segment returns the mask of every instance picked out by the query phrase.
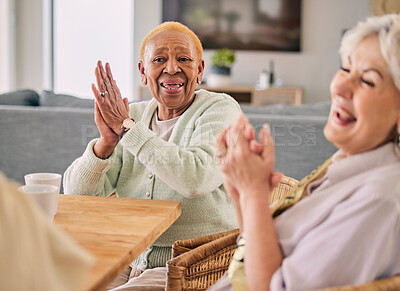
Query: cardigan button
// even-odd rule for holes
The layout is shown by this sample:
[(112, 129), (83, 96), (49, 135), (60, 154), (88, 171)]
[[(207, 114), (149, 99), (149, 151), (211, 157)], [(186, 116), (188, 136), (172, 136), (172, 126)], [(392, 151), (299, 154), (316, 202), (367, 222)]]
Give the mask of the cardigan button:
[(153, 178), (153, 174), (148, 174), (148, 178), (151, 179)]
[(145, 196), (146, 195), (148, 197), (150, 197), (150, 192), (146, 192)]

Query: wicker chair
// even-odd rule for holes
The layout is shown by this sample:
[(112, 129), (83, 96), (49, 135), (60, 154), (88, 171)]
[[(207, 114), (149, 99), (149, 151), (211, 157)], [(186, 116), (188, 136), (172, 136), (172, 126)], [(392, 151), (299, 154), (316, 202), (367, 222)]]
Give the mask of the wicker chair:
[[(175, 242), (172, 248), (172, 259), (167, 262), (167, 286), (166, 290), (205, 290), (216, 282), (225, 273), (229, 266), (231, 258), (236, 248), (236, 239), (239, 233), (238, 228), (231, 231)], [(297, 180), (284, 176), (278, 186), (274, 188), (271, 194), (269, 203), (275, 201), (290, 191), (298, 182)]]
[[(222, 277), (227, 270), (236, 247), (236, 240), (239, 233), (239, 229), (186, 240), (176, 241), (172, 248), (172, 259), (167, 262), (167, 291), (205, 290), (211, 286)], [(324, 291), (362, 291), (391, 291), (400, 290), (400, 275), (394, 277), (379, 280), (356, 286), (346, 286), (322, 289)], [(294, 179), (287, 177), (283, 177), (280, 183), (273, 190), (271, 194), (269, 203), (271, 204), (292, 189), (298, 182)]]

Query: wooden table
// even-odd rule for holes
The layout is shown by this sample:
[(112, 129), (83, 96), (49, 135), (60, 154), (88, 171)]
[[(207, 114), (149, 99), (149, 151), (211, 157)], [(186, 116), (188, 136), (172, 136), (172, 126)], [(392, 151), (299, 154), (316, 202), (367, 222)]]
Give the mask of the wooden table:
[(95, 257), (95, 261), (86, 284), (86, 290), (103, 290), (136, 258), (160, 236), (181, 214), (181, 202), (170, 201), (137, 199), (131, 198), (101, 197), (74, 195), (64, 195), (60, 193), (58, 211), (55, 217), (55, 224), (68, 233), (74, 240)]

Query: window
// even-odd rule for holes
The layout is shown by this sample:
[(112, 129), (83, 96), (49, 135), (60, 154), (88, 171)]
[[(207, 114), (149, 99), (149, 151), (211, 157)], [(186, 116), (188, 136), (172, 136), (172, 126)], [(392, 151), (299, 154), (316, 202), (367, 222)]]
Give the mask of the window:
[(15, 78), (15, 74), (14, 70), (15, 66), (14, 46), (14, 33), (15, 29), (14, 22), (15, 13), (14, 8), (14, 4), (13, 0), (0, 0), (0, 93), (8, 91), (14, 89)]
[(52, 69), (54, 92), (71, 94), (85, 98), (93, 98), (90, 84), (95, 83), (94, 70), (98, 59), (110, 63), (114, 76), (124, 98), (133, 96), (133, 72), (136, 67), (133, 58), (133, 0), (127, 0), (51, 0), (53, 5), (53, 58), (53, 65)]

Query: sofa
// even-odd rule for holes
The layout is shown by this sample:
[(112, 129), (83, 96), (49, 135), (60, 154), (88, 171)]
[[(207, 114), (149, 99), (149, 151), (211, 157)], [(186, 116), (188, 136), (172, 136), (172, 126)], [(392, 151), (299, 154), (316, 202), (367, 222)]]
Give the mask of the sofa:
[(40, 95), (30, 89), (0, 95), (0, 171), (10, 178), (24, 184), (24, 175), (33, 172), (53, 172), (63, 174), (72, 161), (82, 155), (89, 141), (99, 135), (94, 121), (93, 108), (93, 100), (82, 99), (71, 96), (44, 91)]
[(246, 115), (258, 134), (263, 125), (269, 123), (275, 146), (275, 150), (276, 160), (275, 169), (282, 172), (286, 176), (299, 180), (316, 168), (337, 151), (337, 148), (324, 137), (323, 130), (329, 114), (330, 106), (330, 102), (321, 102), (313, 104), (306, 104), (299, 106), (281, 104), (257, 107), (249, 105), (242, 104), (241, 109)]
[[(0, 171), (10, 178), (24, 184), (24, 175), (33, 172), (53, 172), (63, 174), (72, 161), (82, 155), (88, 142), (99, 135), (94, 121), (93, 106), (93, 100), (78, 98), (70, 95), (58, 94), (48, 91), (44, 91), (39, 94), (32, 90), (21, 90), (0, 95)], [(299, 180), (335, 152), (336, 148), (323, 137), (323, 128), (328, 116), (329, 108), (329, 102), (318, 103), (299, 106), (281, 105), (275, 105), (260, 107), (242, 104), (242, 109), (258, 133), (265, 122), (270, 124), (276, 148), (276, 169), (291, 177)]]

